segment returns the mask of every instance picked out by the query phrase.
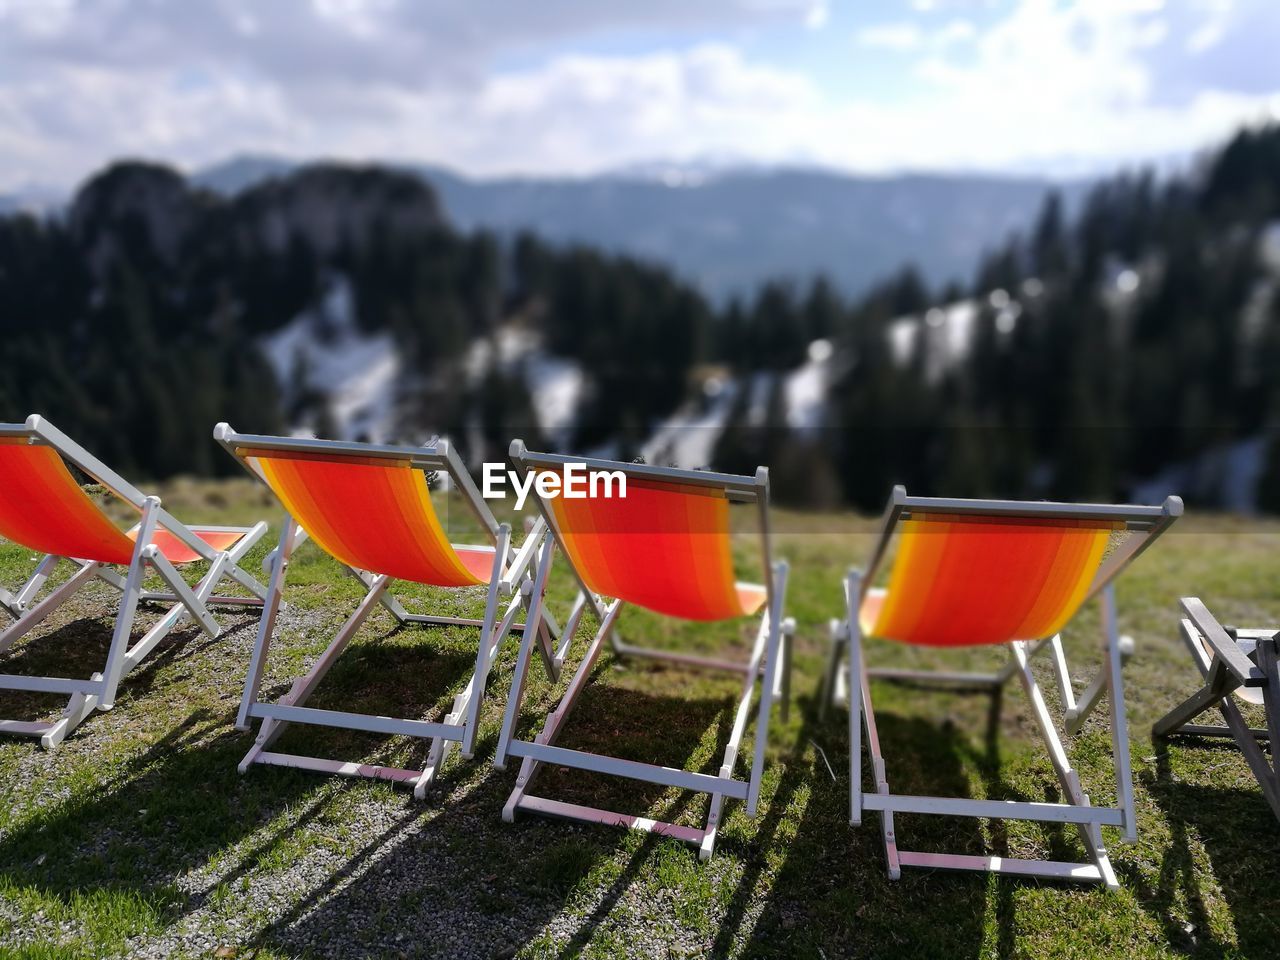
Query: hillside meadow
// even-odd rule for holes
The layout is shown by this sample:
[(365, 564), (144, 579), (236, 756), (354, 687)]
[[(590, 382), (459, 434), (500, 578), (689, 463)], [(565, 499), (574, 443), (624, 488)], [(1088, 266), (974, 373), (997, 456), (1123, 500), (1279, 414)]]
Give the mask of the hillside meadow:
[[(504, 823), (499, 814), (516, 776), (491, 765), (517, 645), (505, 645), (489, 686), (476, 760), (451, 758), (425, 802), (385, 783), (331, 778), (275, 767), (235, 768), (254, 738), (232, 727), (258, 618), (222, 612), (227, 632), (215, 642), (186, 625), (124, 683), (114, 711), (93, 717), (52, 754), (27, 739), (0, 739), (0, 957), (164, 956), (215, 957), (693, 957), (1268, 957), (1280, 942), (1280, 832), (1242, 758), (1231, 746), (1151, 742), (1150, 723), (1195, 687), (1198, 678), (1176, 635), (1177, 597), (1197, 594), (1227, 623), (1263, 625), (1280, 619), (1280, 522), (1190, 513), (1118, 583), (1121, 629), (1137, 641), (1126, 675), (1140, 839), (1111, 845), (1120, 891), (976, 875), (913, 872), (888, 880), (876, 819), (849, 827), (847, 736), (843, 710), (820, 723), (815, 706), (830, 618), (840, 614), (840, 574), (867, 558), (876, 521), (848, 514), (775, 513), (775, 551), (792, 563), (787, 612), (798, 621), (793, 708), (787, 721), (774, 711), (760, 814), (752, 820), (733, 802), (711, 862), (676, 841), (621, 830), (533, 818)], [(873, 691), (894, 791), (1053, 801), (1058, 789), (1019, 687), (1008, 688), (990, 730), (991, 697), (876, 684)], [(714, 773), (728, 732), (737, 680), (623, 660), (604, 654), (561, 744)], [(476, 634), (463, 628), (400, 628), (379, 609), (337, 664), (311, 704), (408, 717), (442, 715), (470, 672)], [(264, 694), (277, 697), (327, 643), (362, 591), (310, 543), (295, 555)], [(6, 672), (88, 675), (104, 657), (115, 607), (105, 586), (87, 591), (0, 659)], [(1032, 825), (901, 817), (898, 842), (906, 848), (1029, 856), (1082, 857), (1075, 833)], [(549, 769), (539, 784), (543, 794), (694, 825), (705, 816), (705, 798), (626, 781)], [(267, 518), (274, 528), (255, 550), (253, 568), (274, 542), (281, 510), (251, 482), (174, 480), (158, 490), (168, 508), (186, 521), (230, 523)], [(628, 609), (618, 623), (623, 637), (660, 646), (745, 653), (753, 623), (683, 624)], [(280, 749), (414, 767), (425, 760), (425, 743), (294, 726)], [(1068, 745), (1094, 802), (1110, 802), (1109, 737), (1101, 710)], [(873, 642), (870, 662), (978, 669), (1000, 663), (1001, 649), (939, 654)], [(1098, 614), (1091, 606), (1066, 633), (1077, 691), (1101, 659)], [(398, 586), (411, 607), (480, 615), (484, 594)], [(534, 733), (559, 694), (535, 668), (520, 725)], [(52, 697), (0, 694), (3, 717), (33, 720), (61, 708)], [(34, 564), (31, 551), (0, 541), (0, 583), (19, 584)], [(741, 511), (736, 557), (744, 575), (753, 559), (750, 511)], [(561, 560), (552, 575), (551, 603), (563, 612), (573, 593)], [(464, 543), (470, 533), (455, 507), (446, 525)]]

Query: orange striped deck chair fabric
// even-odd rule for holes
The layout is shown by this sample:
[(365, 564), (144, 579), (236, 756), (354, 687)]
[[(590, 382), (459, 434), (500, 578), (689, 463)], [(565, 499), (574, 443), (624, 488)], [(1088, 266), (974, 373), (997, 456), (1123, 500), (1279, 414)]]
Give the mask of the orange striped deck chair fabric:
[(1112, 532), (1120, 525), (1102, 521), (1063, 519), (1043, 520), (933, 516), (917, 513), (901, 523), (899, 547), (887, 590), (870, 591), (862, 603), (860, 618), (864, 634), (917, 645), (954, 646), (1004, 643), (1013, 640), (1032, 640), (1057, 634), (1078, 610), (1099, 567)]
[(246, 459), (261, 470), (261, 474), (289, 513), (307, 530), (311, 538), (332, 556), (350, 566), (422, 584), (451, 587), (488, 584), (493, 568), (492, 548), (453, 548), (439, 521), (430, 496), (425, 472), (406, 461), (391, 461), (350, 457), (340, 458), (272, 451), (255, 451)]
[[(77, 482), (58, 452), (49, 446), (31, 444), (26, 439), (0, 438), (0, 536), (46, 554), (127, 566), (131, 563), (138, 528), (126, 531), (119, 529)], [(201, 559), (197, 553), (167, 530), (156, 529), (151, 540), (171, 563), (188, 563)], [(240, 539), (242, 531), (202, 530), (195, 528), (193, 532), (217, 551), (226, 550)]]
[[(383, 445), (236, 434), (226, 423), (217, 425), (213, 436), (237, 461), (272, 490), (286, 511), (272, 576), (235, 724), (244, 731), (259, 719), (258, 736), (238, 767), (243, 774), (254, 764), (294, 767), (323, 773), (374, 778), (412, 784), (415, 796), (422, 799), (455, 745), (466, 760), (473, 756), (487, 677), (503, 641), (525, 628), (516, 618), (527, 605), (528, 569), (545, 533), (545, 523), (530, 531), (519, 551), (512, 546), (510, 525), (498, 523), (472, 482), (464, 464), (445, 439), (419, 447)], [(467, 684), (453, 695), (453, 707), (439, 719), (375, 716), (366, 713), (304, 706), (370, 614), (381, 606), (399, 626), (452, 627), (478, 632), (475, 667)], [(307, 672), (296, 679), (289, 693), (276, 702), (259, 697), (264, 668), (276, 631), (276, 613), (281, 608), (288, 557), (308, 537), (364, 583), (366, 593)], [(281, 752), (272, 745), (294, 723), (428, 739), (426, 763), (414, 770)], [(429, 492), (428, 470), (444, 475), (478, 520), (489, 543), (481, 546), (452, 545)], [(459, 616), (453, 599), (447, 610), (412, 612), (390, 591), (398, 581), (448, 589), (472, 589), (485, 595), (483, 616)], [(417, 597), (418, 604), (436, 605), (440, 599)]]
[[(502, 814), (509, 821), (520, 811), (655, 832), (698, 846), (701, 859), (712, 856), (725, 800), (743, 800), (749, 816), (756, 813), (772, 703), (779, 698), (785, 714), (789, 691), (790, 638), (795, 626), (782, 616), (788, 565), (769, 561), (768, 472), (762, 468), (750, 477), (528, 452), (518, 439), (511, 445), (511, 461), (530, 483), (555, 538), (544, 545), (533, 590), (530, 619), (547, 616), (543, 591), (558, 545), (581, 586), (567, 619), (560, 648), (541, 652), (558, 676), (585, 609), (599, 622), (560, 700), (533, 741), (516, 738), (517, 719), (534, 644), (528, 633), (521, 645), (494, 763), (503, 770), (510, 755), (521, 759), (520, 773)], [(555, 745), (606, 644), (619, 659), (645, 660), (734, 674), (743, 683), (719, 774), (713, 775), (680, 770)], [(711, 795), (706, 823), (700, 828), (571, 803), (532, 793), (532, 784), (545, 764), (630, 778)], [(745, 661), (626, 642), (614, 629), (622, 608), (630, 604), (664, 616), (699, 622), (760, 618), (750, 655)], [(730, 521), (730, 501), (753, 505), (759, 512), (761, 570), (771, 587), (736, 581)], [(741, 741), (758, 691), (755, 743), (747, 779), (734, 777)], [(569, 495), (568, 464), (584, 468), (588, 481)], [(597, 491), (595, 474), (609, 474), (612, 486)], [(548, 475), (560, 478), (557, 484), (544, 483)]]
[[(213, 600), (227, 607), (258, 605), (266, 590), (238, 564), (266, 530), (265, 522), (249, 527), (201, 527), (184, 525), (162, 509), (158, 498), (145, 496), (37, 414), (21, 424), (0, 424), (0, 536), (46, 555), (16, 595), (0, 588), (0, 606), (16, 621), (0, 632), (0, 654), (37, 626), (89, 581), (100, 580), (123, 592), (105, 668), (89, 680), (0, 674), (0, 688), (64, 694), (72, 698), (60, 718), (51, 722), (0, 720), (0, 731), (38, 737), (46, 748), (54, 747), (95, 710), (113, 707), (117, 685), (188, 613), (212, 637), (222, 632), (206, 601)], [(130, 530), (121, 529), (95, 498), (80, 485), (68, 464), (79, 469), (139, 515), (139, 523)], [(173, 603), (135, 644), (130, 634), (139, 602)], [(41, 598), (42, 591), (53, 569), (67, 560), (79, 569)], [(203, 560), (211, 565), (196, 584), (189, 584), (176, 567)], [(250, 591), (251, 596), (212, 595), (217, 584), (229, 577)], [(168, 593), (145, 590), (142, 582), (149, 573), (157, 575), (168, 584)], [(123, 580), (107, 566), (127, 567)]]
[(729, 528), (729, 504), (723, 490), (676, 483), (657, 483), (631, 478), (625, 498), (551, 498), (550, 503), (564, 549), (588, 586), (598, 594), (623, 600), (669, 616), (704, 622), (752, 615), (759, 611), (766, 599), (765, 587), (735, 582)]

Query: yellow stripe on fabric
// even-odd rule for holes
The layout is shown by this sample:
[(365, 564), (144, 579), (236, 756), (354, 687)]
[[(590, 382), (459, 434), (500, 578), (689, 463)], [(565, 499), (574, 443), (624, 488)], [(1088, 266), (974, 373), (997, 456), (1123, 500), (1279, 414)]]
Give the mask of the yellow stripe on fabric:
[(310, 538), (335, 558), (350, 565), (357, 565), (350, 555), (337, 532), (328, 522), (324, 514), (296, 473), (288, 460), (260, 457), (255, 460), (266, 477), (269, 485), (292, 517), (303, 526)]
[(1083, 602), (1104, 554), (1110, 535), (1110, 528), (1075, 531), (1067, 537), (1060, 552), (1057, 575), (1064, 588), (1055, 609), (1041, 609), (1038, 604), (1019, 627), (1017, 635), (1020, 639), (1037, 639), (1057, 634), (1074, 615)]
[(468, 581), (478, 584), (484, 582), (478, 579), (461, 561), (444, 531), (430, 497), (427, 480), (424, 471), (415, 467), (412, 471), (414, 479), (408, 492), (419, 520), (426, 526), (435, 555), (444, 563), (447, 571), (452, 578)]
[(913, 519), (903, 521), (898, 551), (883, 604), (875, 623), (861, 623), (864, 634), (878, 636), (910, 636), (923, 616), (928, 593), (921, 594), (933, 580), (941, 563), (951, 524), (940, 520)]
[[(325, 551), (350, 566), (421, 582), (447, 586), (483, 584), (462, 562), (446, 538), (432, 505), (423, 472), (406, 464), (345, 464), (333, 461), (315, 461), (319, 471), (329, 467), (350, 467), (359, 472), (346, 474), (342, 481), (348, 488), (342, 510), (357, 511), (358, 517), (333, 515), (334, 506), (321, 498), (304, 475), (312, 461), (259, 457), (255, 460), (285, 507)], [(356, 531), (361, 543), (351, 541), (352, 523), (373, 523), (372, 527)], [(370, 511), (381, 511), (384, 515), (370, 515)]]

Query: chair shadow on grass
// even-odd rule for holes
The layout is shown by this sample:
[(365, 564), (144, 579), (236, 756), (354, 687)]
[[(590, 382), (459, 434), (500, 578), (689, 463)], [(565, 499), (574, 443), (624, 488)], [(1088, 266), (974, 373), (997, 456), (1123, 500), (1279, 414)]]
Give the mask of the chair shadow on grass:
[[(476, 746), (483, 772), (459, 791), (456, 781), (471, 772), (450, 766), (432, 794), (441, 800), (400, 817), (384, 835), (355, 854), (346, 868), (264, 931), (261, 944), (288, 953), (308, 951), (320, 956), (340, 956), (353, 945), (350, 937), (331, 943), (331, 931), (372, 916), (360, 936), (359, 948), (368, 954), (507, 956), (539, 936), (598, 865), (624, 852), (625, 862), (557, 952), (562, 956), (577, 956), (624, 893), (635, 883), (656, 844), (670, 842), (652, 834), (641, 839), (622, 828), (519, 815), (513, 825), (501, 821), (501, 811), (513, 787), (519, 763), (514, 757), (505, 772), (489, 766), (497, 735), (490, 730)], [(570, 748), (597, 750), (682, 768), (699, 749), (707, 732), (714, 729), (721, 753), (732, 720), (729, 701), (650, 695), (597, 682), (587, 685), (557, 742)], [(705, 806), (683, 792), (669, 801), (667, 787), (545, 767), (535, 782), (536, 793), (617, 810), (692, 823), (705, 814)], [(543, 722), (540, 710), (526, 708), (519, 735), (531, 737)], [(720, 752), (691, 769), (719, 768)], [(424, 931), (429, 940), (411, 940), (405, 931)], [(465, 930), (454, 926), (461, 915), (474, 921)]]
[[(977, 956), (993, 946), (996, 957), (1016, 954), (1014, 894), (1019, 885), (1037, 882), (975, 873), (904, 869), (900, 880), (888, 879), (880, 813), (865, 812), (860, 827), (849, 824), (849, 763), (846, 710), (837, 707), (819, 724), (813, 703), (807, 703), (802, 727), (751, 843), (761, 851), (785, 844), (785, 859), (771, 878), (760, 855), (750, 859), (714, 944), (712, 956), (726, 956), (740, 949), (748, 957), (892, 956), (896, 957)], [(979, 725), (962, 728), (947, 720), (904, 715), (880, 706), (877, 686), (877, 721), (889, 787), (896, 794), (972, 796), (969, 768), (981, 779), (985, 798), (1059, 801), (1054, 792), (1032, 798), (1003, 778), (999, 722), (1003, 696), (983, 691), (953, 693), (923, 692), (924, 697), (961, 696), (983, 706), (987, 717), (985, 736)], [(1010, 855), (1002, 823), (991, 822), (984, 833), (980, 821), (971, 818), (897, 815), (894, 823), (899, 849), (979, 855)], [(1050, 857), (1080, 859), (1085, 853), (1076, 835), (1049, 823), (1042, 828)], [(762, 880), (770, 885), (757, 921), (747, 930), (748, 909)], [(874, 790), (869, 757), (863, 752), (864, 790)], [(995, 923), (995, 944), (987, 944), (988, 915)]]
[[(901, 881), (889, 881), (878, 813), (866, 813), (860, 827), (850, 826), (847, 715), (842, 707), (834, 709), (818, 724), (814, 704), (805, 703), (805, 720), (763, 817), (754, 827), (753, 846), (762, 851), (785, 843), (786, 857), (772, 878), (761, 855), (750, 858), (712, 949), (713, 956), (726, 956), (739, 950), (752, 957), (919, 956), (962, 956), (979, 951), (987, 896), (986, 883), (941, 875), (929, 879), (928, 893), (921, 885), (922, 875), (904, 871)], [(969, 788), (960, 763), (962, 749), (957, 732), (934, 722), (876, 712), (891, 788), (897, 792), (950, 792), (962, 796)], [(978, 853), (983, 841), (975, 822), (898, 817), (897, 833), (913, 849), (944, 848)], [(926, 897), (932, 908), (941, 903), (947, 912), (925, 928), (938, 939), (916, 944), (904, 940), (904, 929), (922, 929), (903, 921)], [(752, 928), (745, 929), (758, 884), (769, 883), (762, 909)], [(938, 880), (951, 888), (936, 897)], [(864, 789), (873, 789), (869, 776), (864, 777)]]
[[(111, 617), (81, 617), (50, 630), (39, 625), (16, 646), (0, 657), (0, 672), (19, 675), (56, 677), (86, 681), (105, 666), (115, 624), (114, 611)], [(197, 656), (214, 645), (225, 642), (232, 634), (252, 628), (256, 620), (256, 611), (248, 615), (238, 615), (218, 610), (225, 632), (214, 639), (189, 620), (181, 624), (161, 640), (142, 662), (121, 681), (118, 694), (121, 700), (144, 696), (150, 692), (165, 668)], [(66, 705), (67, 695), (38, 692), (4, 691), (2, 713), (5, 719), (31, 721), (56, 718)], [(130, 642), (135, 644), (167, 608), (163, 606), (141, 603)], [(90, 725), (104, 720), (99, 716), (91, 716), (69, 736), (74, 737)]]
[[(365, 714), (439, 721), (451, 710), (454, 695), (464, 687), (475, 665), (475, 649), (460, 645), (432, 643), (432, 636), (439, 628), (397, 625), (367, 639), (368, 629), (343, 651), (304, 704), (313, 708), (350, 711)], [(290, 724), (273, 746), (272, 750), (345, 760), (374, 757), (378, 763), (392, 761), (396, 753), (409, 768), (425, 763), (428, 741), (412, 740), (408, 750), (386, 750), (394, 739), (380, 734), (313, 725)], [(264, 687), (258, 696), (261, 702), (276, 702), (290, 690), (293, 677)]]
[[(1219, 957), (1226, 955), (1253, 957), (1274, 957), (1280, 937), (1280, 918), (1277, 914), (1276, 864), (1280, 861), (1280, 827), (1259, 789), (1224, 788), (1174, 778), (1169, 751), (1199, 751), (1228, 758), (1240, 756), (1233, 742), (1177, 737), (1169, 741), (1155, 739), (1156, 772), (1143, 774), (1143, 785), (1164, 813), (1169, 824), (1170, 842), (1161, 862), (1158, 883), (1153, 887), (1138, 875), (1124, 878), (1138, 889), (1144, 907), (1159, 917), (1171, 945), (1193, 956)], [(1238, 945), (1218, 940), (1205, 901), (1206, 896), (1195, 860), (1197, 846), (1202, 846), (1231, 914)]]
[(127, 762), (118, 775), (90, 790), (80, 790), (48, 814), (37, 815), (0, 838), (0, 872), (13, 884), (34, 888), (68, 902), (80, 894), (103, 888), (137, 894), (165, 923), (175, 920), (184, 912), (199, 905), (200, 895), (188, 900), (177, 891), (176, 881), (259, 828), (279, 804), (293, 805), (302, 798), (307, 784), (298, 773), (270, 786), (238, 777), (235, 764), (245, 747), (244, 738), (231, 730), (232, 714), (201, 709), (165, 731), (149, 748)]
[[(253, 737), (234, 730), (235, 707), (196, 707), (162, 730), (150, 729), (144, 735), (149, 744), (88, 789), (74, 789), (69, 799), (19, 822), (0, 837), (0, 875), (19, 888), (36, 890), (69, 903), (86, 892), (102, 889), (136, 895), (162, 926), (170, 926), (205, 906), (238, 881), (259, 882), (264, 861), (278, 860), (294, 836), (314, 822), (334, 817), (332, 778), (297, 770), (256, 767), (243, 777), (236, 770)], [(474, 656), (435, 651), (424, 658), (422, 646), (386, 644), (386, 635), (352, 643), (318, 689), (314, 702), (353, 701), (355, 708), (411, 717), (443, 711), (470, 674)], [(88, 721), (125, 723), (154, 696), (171, 701), (182, 692), (165, 689), (185, 679), (161, 668), (213, 651), (198, 630), (184, 627), (126, 680), (115, 713)], [(306, 749), (342, 757), (420, 766), (426, 760), (427, 742), (359, 743), (360, 735), (309, 727), (292, 727), (280, 741), (285, 749), (304, 740)], [(23, 670), (72, 670), (99, 654), (89, 647), (109, 642), (109, 628), (91, 620), (75, 622), (17, 651)], [(403, 793), (407, 812), (397, 818), (409, 824), (431, 812), (437, 793), (421, 805)], [(180, 879), (215, 862), (207, 885), (178, 889)], [(390, 829), (367, 845), (375, 851), (392, 837)], [(267, 695), (281, 694), (289, 685), (276, 683)], [(75, 750), (75, 734), (61, 750)], [(221, 867), (215, 863), (226, 854), (234, 858)], [(458, 770), (455, 759), (444, 771)], [(247, 847), (242, 842), (261, 830)]]
[[(199, 707), (161, 728), (135, 725), (155, 697), (164, 698), (189, 677), (165, 668), (197, 663), (236, 633), (254, 628), (255, 615), (221, 617), (227, 631), (214, 640), (190, 622), (177, 628), (122, 682), (115, 710), (88, 718), (58, 749), (58, 761), (70, 760), (78, 750), (101, 751), (125, 726), (146, 745), (89, 787), (72, 788), (69, 798), (18, 822), (0, 837), (0, 875), (16, 887), (32, 889), (68, 904), (81, 895), (100, 890), (135, 895), (162, 925), (201, 905), (205, 894), (183, 895), (176, 881), (259, 828), (281, 806), (295, 806), (310, 789), (306, 777), (290, 772), (276, 784), (254, 783), (239, 776), (235, 765), (249, 745), (245, 735), (233, 731), (234, 709)], [(84, 677), (102, 668), (114, 623), (86, 617), (30, 639), (0, 665), (15, 672)], [(50, 715), (52, 697), (37, 694), (6, 698), (6, 712), (11, 715), (15, 706), (36, 718)], [(143, 615), (134, 634), (134, 643), (153, 618)], [(34, 741), (21, 746), (39, 752)]]

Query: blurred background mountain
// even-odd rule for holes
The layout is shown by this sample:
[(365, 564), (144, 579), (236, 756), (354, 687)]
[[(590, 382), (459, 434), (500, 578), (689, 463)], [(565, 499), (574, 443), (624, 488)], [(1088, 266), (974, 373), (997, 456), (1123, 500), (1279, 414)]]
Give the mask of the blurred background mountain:
[[(858, 295), (906, 262), (914, 263), (928, 283), (939, 284), (971, 274), (980, 250), (1029, 225), (1053, 188), (1062, 193), (1068, 210), (1073, 212), (1086, 192), (1087, 181), (1052, 182), (1025, 177), (910, 175), (863, 177), (818, 169), (703, 164), (635, 164), (617, 173), (576, 178), (526, 177), (472, 179), (442, 168), (425, 166), (408, 169), (434, 188), (452, 224), (461, 231), (490, 230), (505, 238), (527, 230), (552, 243), (585, 245), (663, 263), (719, 304), (779, 276), (806, 278), (823, 274), (847, 295)], [(227, 196), (297, 169), (297, 165), (278, 158), (242, 156), (194, 173), (192, 183)]]
[(1280, 507), (1280, 126), (1250, 127), (1181, 175), (1135, 172), (1085, 184), (968, 176), (862, 178), (810, 169), (655, 166), (595, 178), (470, 180), (440, 169), (295, 163), (245, 156), (187, 177), (165, 166), (122, 161), (92, 176), (67, 203), (47, 196), (0, 199), (0, 328), (6, 351), (0, 418), (42, 412), (124, 470), (155, 475), (228, 470), (208, 438), (214, 421), (227, 419), (240, 429), (412, 441), (447, 432), (472, 460), (501, 459), (512, 436), (566, 450), (740, 471), (771, 463), (778, 499), (801, 505), (877, 508), (894, 481), (921, 493), (1145, 499), (1175, 490), (1195, 501), (1245, 510)]

